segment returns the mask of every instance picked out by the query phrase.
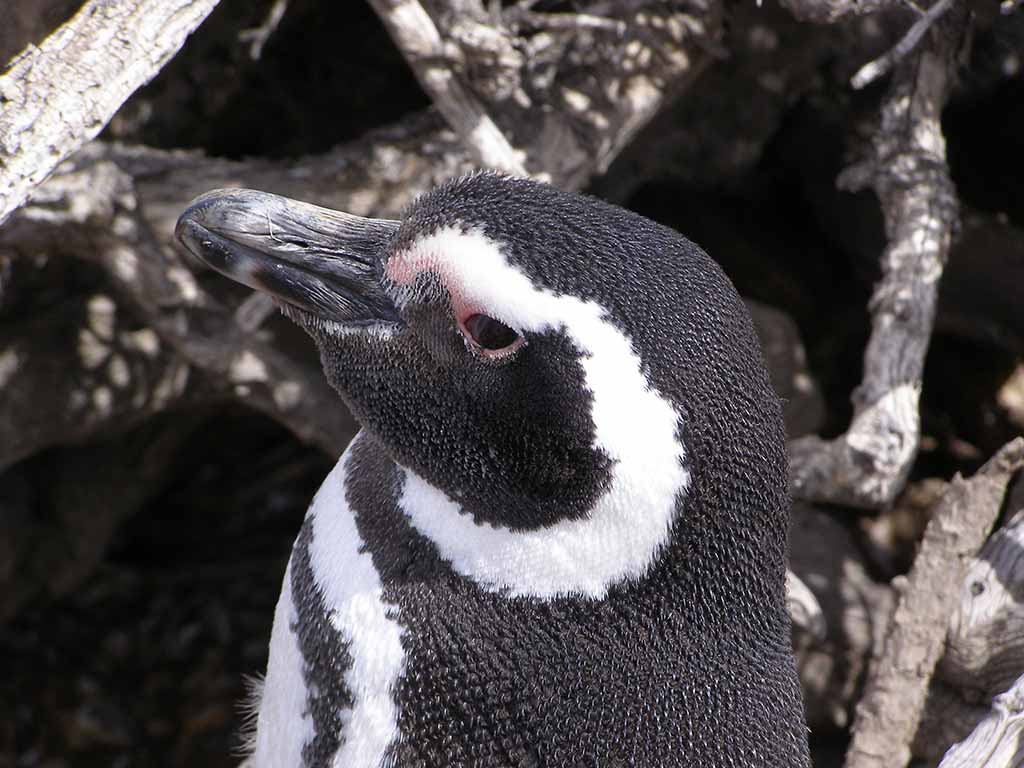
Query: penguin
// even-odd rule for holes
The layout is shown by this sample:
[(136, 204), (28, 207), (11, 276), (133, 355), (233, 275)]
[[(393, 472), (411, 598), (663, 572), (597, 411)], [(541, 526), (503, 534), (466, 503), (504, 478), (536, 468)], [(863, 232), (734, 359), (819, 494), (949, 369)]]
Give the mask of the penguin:
[(807, 734), (785, 600), (788, 510), (787, 467), (780, 403), (771, 387), (747, 310), (722, 270), (704, 251), (674, 231), (622, 208), (530, 180), (481, 171), (444, 183), (418, 199), (398, 221), (363, 218), (254, 190), (219, 189), (196, 198), (178, 220), (176, 236), (192, 254), (229, 278), (266, 293), (315, 340), (328, 379), (362, 427), (316, 494), (295, 542), (277, 605), (249, 765), (253, 768), (523, 767), (807, 768)]

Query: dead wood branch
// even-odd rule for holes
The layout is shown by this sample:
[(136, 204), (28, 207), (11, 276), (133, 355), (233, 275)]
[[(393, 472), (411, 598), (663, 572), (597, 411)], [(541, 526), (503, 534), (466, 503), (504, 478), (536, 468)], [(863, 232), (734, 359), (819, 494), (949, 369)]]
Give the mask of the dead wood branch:
[(834, 27), (821, 28), (802, 23), (772, 4), (739, 3), (729, 6), (728, 23), (716, 44), (728, 53), (728, 60), (717, 60), (705, 68), (683, 97), (665, 104), (603, 175), (592, 180), (590, 187), (598, 196), (625, 205), (638, 188), (651, 180), (668, 179), (690, 187), (730, 186), (753, 172), (765, 156), (765, 150), (775, 138), (786, 133), (783, 121), (792, 108), (793, 100), (811, 97), (820, 86), (820, 72), (841, 38), (841, 30)]
[(977, 556), (970, 563), (948, 631), (945, 651), (930, 685), (921, 724), (914, 737), (913, 756), (937, 764), (952, 745), (967, 738), (990, 712), (983, 704), (1012, 687), (1024, 666), (1024, 597), (1021, 593), (1024, 537), (1024, 476), (1019, 476), (1008, 490), (1005, 508), (1010, 520), (991, 536)]
[[(913, 750), (915, 757), (936, 765), (955, 743), (967, 740), (992, 711), (982, 704), (1012, 688), (1024, 665), (1024, 611), (1020, 587), (1024, 562), (1024, 481), (1019, 479), (1011, 487), (1005, 507), (1012, 515), (1011, 520), (993, 534), (969, 567), (950, 624), (945, 651), (930, 685), (921, 724), (915, 736)], [(972, 751), (975, 761), (969, 765), (988, 765)]]
[(236, 325), (232, 312), (201, 286), (172, 249), (162, 244), (141, 213), (141, 205), (131, 177), (109, 161), (89, 162), (83, 157), (79, 168), (53, 178), (0, 235), (0, 242), (13, 250), (60, 252), (75, 246), (77, 255), (97, 262), (104, 268), (118, 293), (164, 342), (191, 364), (207, 372), (245, 402), (265, 412), (291, 428), (299, 436), (333, 453), (340, 452), (354, 431), (352, 420), (320, 373), (315, 357), (299, 359), (282, 351), (286, 346), (274, 339), (271, 331), (247, 335)]
[(60, 162), (98, 134), (122, 104), (137, 89), (155, 76), (217, 4), (218, 0), (145, 0), (138, 2), (91, 0), (71, 19), (49, 36), (40, 47), (28, 46), (0, 78), (0, 224), (31, 195), (32, 190), (51, 173)]
[(858, 708), (846, 762), (847, 768), (901, 768), (909, 762), (911, 742), (922, 713), (929, 680), (943, 648), (943, 642), (970, 559), (979, 550), (997, 518), (1010, 479), (1024, 464), (1024, 438), (1018, 438), (1003, 448), (969, 481), (957, 477), (934, 511), (912, 570), (899, 589), (901, 593), (881, 657), (873, 664), (865, 691)]
[[(614, 9), (618, 16), (601, 16), (608, 24), (578, 14), (532, 15), (532, 34), (517, 35), (523, 11), (513, 7), (495, 17), (485, 12), (479, 0), (445, 4), (446, 11), (433, 17), (452, 76), (459, 75), (512, 146), (522, 150), (527, 171), (566, 189), (579, 189), (595, 174), (603, 172), (663, 104), (684, 89), (716, 54), (722, 15), (720, 2), (693, 3), (692, 7), (666, 8), (663, 4), (642, 2)], [(395, 36), (399, 49), (414, 44)]]
[(527, 176), (522, 152), (514, 150), (477, 98), (462, 84), (448, 64), (443, 41), (432, 19), (417, 0), (370, 0), (371, 5), (384, 23), (424, 89), (479, 163), (486, 167), (497, 169), (513, 175)]
[(977, 557), (971, 561), (967, 575), (959, 592), (957, 606), (950, 623), (945, 652), (937, 673), (939, 678), (976, 700), (985, 700), (1009, 689), (1024, 668), (1024, 501), (1015, 509), (1011, 498), (1009, 513), (1015, 513), (1012, 518), (990, 537)]
[(872, 184), (881, 204), (889, 243), (882, 257), (883, 275), (871, 298), (872, 333), (863, 356), (863, 380), (853, 394), (854, 416), (847, 433), (829, 443), (812, 436), (790, 444), (792, 489), (797, 497), (866, 508), (881, 508), (890, 503), (902, 489), (919, 446), (920, 430), (919, 400), (924, 360), (933, 327), (938, 288), (957, 218), (958, 205), (946, 163), (940, 113), (949, 93), (963, 13), (951, 14), (932, 30), (930, 42), (916, 57), (901, 64), (884, 102), (870, 160), (846, 170), (837, 182), (851, 191)]
[(1018, 768), (1024, 761), (1024, 675), (1021, 675), (1006, 692), (994, 698), (990, 711), (968, 738), (951, 748), (940, 763), (939, 768), (975, 768), (980, 765), (989, 768)]
[(915, 22), (897, 44), (885, 54), (879, 58), (861, 67), (851, 80), (852, 87), (856, 89), (863, 88), (889, 72), (892, 68), (913, 51), (929, 28), (954, 5), (955, 0), (938, 0)]
[(240, 41), (248, 42), (250, 46), (249, 56), (254, 60), (260, 60), (263, 48), (277, 29), (284, 16), (290, 0), (275, 0), (262, 23), (255, 27), (241, 31), (238, 36)]
[(36, 312), (25, 323), (3, 328), (0, 338), (0, 470), (51, 445), (81, 442), (98, 432), (124, 429), (151, 415), (197, 396), (200, 389), (186, 360), (162, 347), (159, 337), (149, 328), (142, 327), (107, 295), (100, 293), (72, 297), (49, 311)]

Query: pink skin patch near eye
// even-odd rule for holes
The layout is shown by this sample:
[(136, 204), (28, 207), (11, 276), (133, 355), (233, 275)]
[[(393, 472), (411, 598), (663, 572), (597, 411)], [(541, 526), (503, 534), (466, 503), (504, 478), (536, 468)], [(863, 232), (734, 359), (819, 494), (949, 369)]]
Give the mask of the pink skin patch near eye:
[[(385, 266), (385, 275), (398, 286), (411, 286), (420, 274), (431, 272), (438, 275), (448, 295), (451, 308), (459, 329), (476, 352), (486, 358), (496, 359), (506, 356), (520, 348), (525, 342), (521, 334), (490, 315), (485, 308), (467, 297), (461, 285), (444, 260), (431, 253), (416, 250), (402, 252), (390, 257)], [(509, 338), (509, 343), (496, 348), (489, 345)]]

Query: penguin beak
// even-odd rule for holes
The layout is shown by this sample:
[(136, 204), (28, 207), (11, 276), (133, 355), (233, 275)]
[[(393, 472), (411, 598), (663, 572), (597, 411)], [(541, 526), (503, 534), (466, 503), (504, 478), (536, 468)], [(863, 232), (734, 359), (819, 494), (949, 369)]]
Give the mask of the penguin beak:
[(267, 293), (280, 302), (324, 319), (354, 326), (400, 321), (397, 310), (382, 287), (382, 257), (385, 247), (399, 227), (398, 221), (363, 218), (256, 190), (220, 188), (195, 198), (180, 217), (175, 228), (176, 238), (195, 256), (218, 272), (249, 287)]

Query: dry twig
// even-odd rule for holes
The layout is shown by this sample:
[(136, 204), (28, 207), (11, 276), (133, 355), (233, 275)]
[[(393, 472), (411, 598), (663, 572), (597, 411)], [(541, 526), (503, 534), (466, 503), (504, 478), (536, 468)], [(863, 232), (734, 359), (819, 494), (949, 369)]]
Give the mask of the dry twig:
[(250, 43), (250, 58), (257, 61), (261, 58), (263, 48), (277, 29), (284, 16), (290, 0), (275, 0), (262, 23), (253, 28), (242, 30), (238, 36), (240, 41)]
[(852, 87), (856, 89), (862, 89), (887, 73), (915, 49), (928, 29), (952, 7), (956, 0), (938, 0), (913, 24), (904, 36), (895, 46), (882, 56), (860, 68), (851, 80)]

